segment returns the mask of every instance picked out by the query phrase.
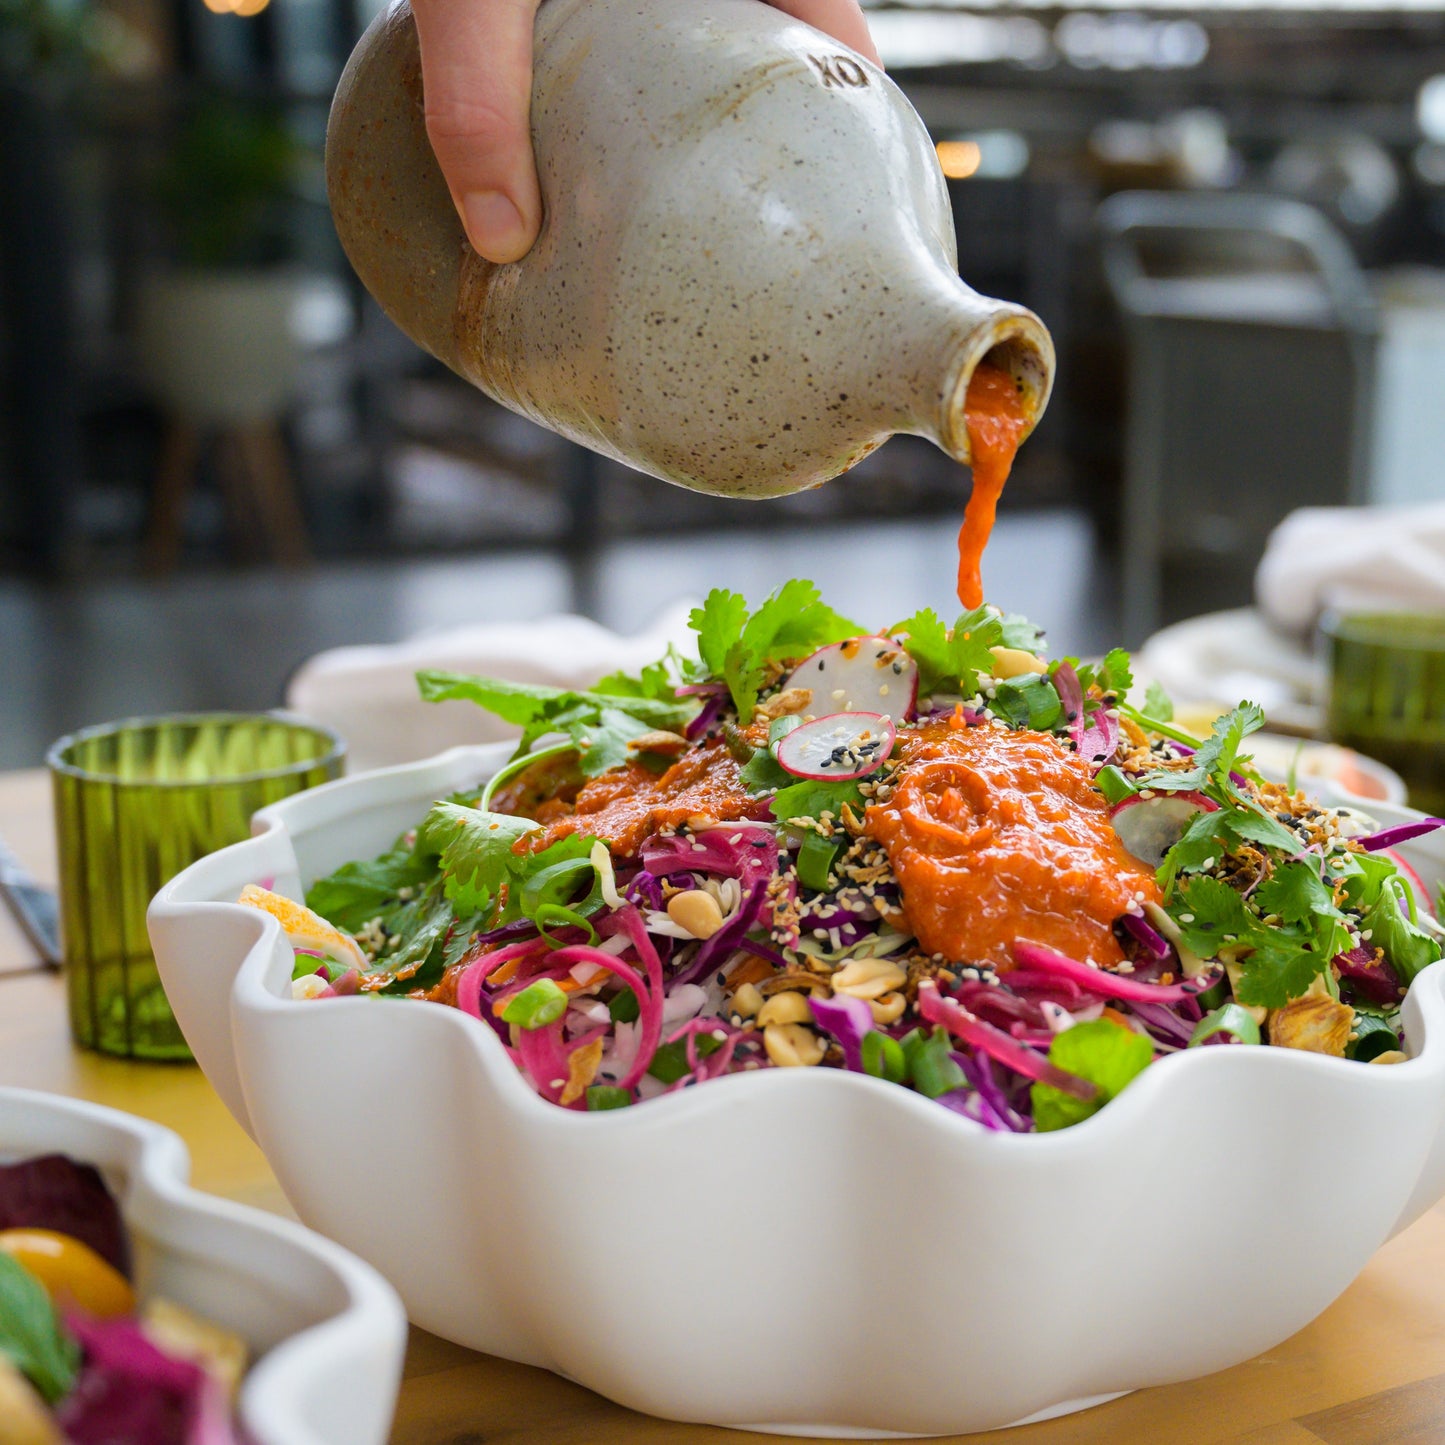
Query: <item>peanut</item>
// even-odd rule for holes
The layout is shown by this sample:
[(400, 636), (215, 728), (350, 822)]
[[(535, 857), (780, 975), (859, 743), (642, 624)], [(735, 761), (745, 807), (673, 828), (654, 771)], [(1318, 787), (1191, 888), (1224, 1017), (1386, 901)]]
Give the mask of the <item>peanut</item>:
[(627, 744), (629, 752), (644, 753), (652, 753), (675, 756), (687, 749), (688, 743), (686, 738), (676, 733), (662, 730), (654, 730), (632, 739)]
[(908, 978), (906, 972), (896, 964), (886, 959), (864, 958), (852, 960), (832, 975), (833, 992), (869, 1000), (876, 999), (903, 986)]
[(770, 721), (780, 716), (801, 713), (812, 702), (812, 690), (807, 688), (795, 687), (786, 690), (764, 703), (758, 705), (755, 716), (760, 719)]
[(891, 991), (869, 1001), (875, 1024), (882, 1026), (894, 1023), (902, 1014), (906, 1006), (906, 999), (901, 992)]
[(733, 1012), (743, 1018), (751, 1018), (757, 1015), (763, 1006), (763, 999), (753, 982), (744, 982), (733, 994), (731, 1007)]
[(797, 1023), (783, 1023), (769, 1025), (764, 1031), (764, 1044), (771, 1062), (778, 1067), (810, 1067), (819, 1064), (824, 1057), (825, 1049), (818, 1036), (805, 1026)]
[(812, 1023), (812, 1014), (807, 1000), (801, 992), (791, 991), (774, 995), (763, 1003), (757, 1014), (757, 1023), (762, 1026)]
[(1369, 1060), (1371, 1064), (1386, 1065), (1392, 1065), (1407, 1062), (1410, 1056), (1401, 1050), (1386, 1050)]
[(722, 927), (723, 920), (719, 904), (708, 892), (698, 889), (676, 893), (667, 903), (666, 910), (670, 919), (694, 938), (707, 940)]
[(1035, 655), (1024, 650), (995, 645), (989, 649), (994, 660), (993, 671), (994, 676), (1000, 679), (1006, 679), (1030, 673), (1041, 674), (1047, 672), (1047, 665)]

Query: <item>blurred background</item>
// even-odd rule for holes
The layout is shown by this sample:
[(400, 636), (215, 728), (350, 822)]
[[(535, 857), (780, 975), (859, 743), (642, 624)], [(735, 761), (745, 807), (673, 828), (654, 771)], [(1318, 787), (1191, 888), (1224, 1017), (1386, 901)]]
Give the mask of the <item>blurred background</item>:
[[(360, 290), (338, 248), (325, 203), (321, 156), (329, 101), (345, 58), (376, 7), (362, 0), (0, 0), (0, 768), (38, 764), (49, 740), (78, 725), (124, 714), (277, 704), (296, 666), (319, 649), (492, 620), (518, 622), (569, 609), (633, 633), (677, 599), (725, 584), (757, 596), (790, 574), (827, 578), (831, 602), (876, 625), (929, 603), (950, 615), (954, 540), (968, 474), (924, 441), (899, 437), (826, 489), (771, 503), (718, 502), (660, 484), (581, 452), (494, 405), (407, 343)], [(1445, 499), (1445, 4), (950, 4), (921, 0), (869, 12), (880, 52), (932, 131), (952, 195), (962, 275), (981, 292), (1021, 301), (1042, 315), (1060, 351), (1056, 395), (1010, 482), (985, 572), (991, 599), (1048, 627), (1055, 654), (1137, 643), (1182, 619), (1251, 607), (1254, 573), (1272, 528), (1299, 505), (1419, 504)], [(1302, 666), (1310, 645), (1297, 637), (1262, 673)]]

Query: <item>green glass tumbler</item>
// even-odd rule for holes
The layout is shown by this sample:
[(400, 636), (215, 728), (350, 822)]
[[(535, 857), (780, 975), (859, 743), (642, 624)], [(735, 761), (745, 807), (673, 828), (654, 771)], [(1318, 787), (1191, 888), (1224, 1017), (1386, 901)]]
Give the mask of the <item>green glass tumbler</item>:
[(158, 889), (194, 860), (249, 835), (251, 814), (274, 801), (341, 775), (346, 743), (331, 730), (279, 711), (265, 714), (205, 714), (129, 719), (85, 729), (56, 742), (47, 754), (54, 794), (65, 971), (72, 1033), (79, 1044), (107, 1054), (154, 1060), (187, 1060), (191, 1056), (161, 987), (147, 933), (146, 910)]
[(1326, 730), (1333, 741), (1355, 748), (1395, 769), (1407, 783), (1409, 804), (1433, 814), (1445, 813), (1445, 614), (1352, 612), (1327, 615), (1321, 625), (1331, 677)]

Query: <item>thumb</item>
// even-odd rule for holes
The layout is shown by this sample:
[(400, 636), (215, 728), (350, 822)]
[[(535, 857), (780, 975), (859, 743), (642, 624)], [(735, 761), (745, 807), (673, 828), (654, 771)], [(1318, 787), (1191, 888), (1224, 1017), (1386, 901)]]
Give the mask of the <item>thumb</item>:
[(473, 249), (490, 261), (503, 262), (518, 260), (532, 247), (541, 223), (541, 202), (530, 137), (533, 20), (539, 0), (412, 0), (421, 53), (425, 116), (429, 139)]

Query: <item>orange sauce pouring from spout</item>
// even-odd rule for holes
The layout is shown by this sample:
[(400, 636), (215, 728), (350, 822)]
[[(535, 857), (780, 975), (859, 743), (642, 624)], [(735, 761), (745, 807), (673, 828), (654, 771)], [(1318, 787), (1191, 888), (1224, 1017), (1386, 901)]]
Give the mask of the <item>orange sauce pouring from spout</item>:
[(1009, 374), (985, 362), (976, 367), (965, 395), (965, 419), (974, 482), (959, 535), (958, 597), (965, 608), (972, 609), (982, 604), (984, 598), (981, 575), (981, 558), (994, 526), (998, 501), (1029, 423), (1019, 386)]

